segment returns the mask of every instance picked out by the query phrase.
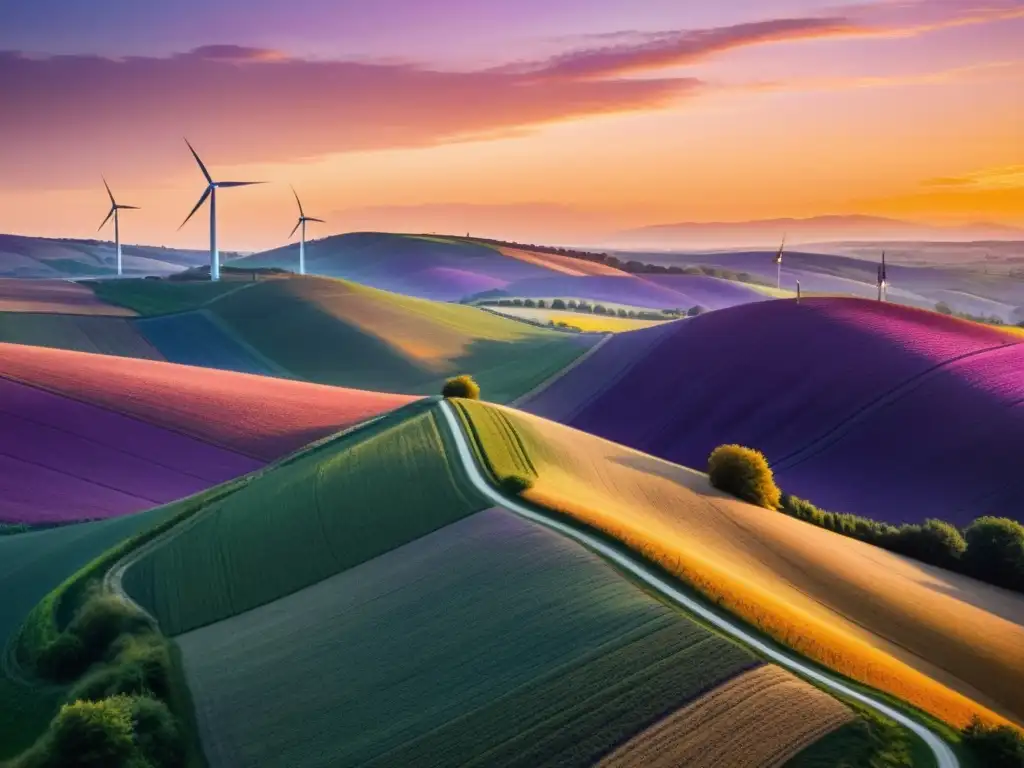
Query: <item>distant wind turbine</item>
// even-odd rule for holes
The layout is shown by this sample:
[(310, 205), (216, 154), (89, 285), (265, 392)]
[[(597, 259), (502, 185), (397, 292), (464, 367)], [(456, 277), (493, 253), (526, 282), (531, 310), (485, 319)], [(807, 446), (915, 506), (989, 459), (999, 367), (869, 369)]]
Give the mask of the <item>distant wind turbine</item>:
[(215, 182), (195, 150), (186, 138), (186, 143), (200, 168), (208, 184), (200, 199), (179, 228), (179, 231), (204, 203), (209, 196), (210, 202), (210, 239), (211, 281), (218, 281), (220, 277), (219, 251), (217, 245), (216, 218), (216, 192), (217, 188), (238, 187), (265, 183), (263, 182), (227, 181)]
[(306, 222), (312, 222), (325, 223), (322, 219), (305, 216), (301, 203), (293, 186), (292, 188), (293, 194), (298, 205), (300, 215), (297, 223), (291, 232), (289, 238), (301, 227), (301, 233), (299, 255), (299, 275), (305, 275), (305, 251), (306, 229)]
[(880, 263), (877, 268), (877, 276), (878, 300), (880, 301), (886, 298), (887, 288), (887, 278), (885, 260), (885, 251), (883, 250)]
[(778, 250), (774, 258), (774, 262), (777, 266), (777, 288), (781, 290), (781, 267), (786, 235), (784, 234)]
[(106, 180), (103, 177), (103, 182), (111, 202), (111, 208), (97, 231), (101, 231), (108, 221), (113, 217), (117, 268), (117, 275), (122, 277), (122, 251), (119, 234), (119, 222), (118, 211), (122, 209), (139, 209), (135, 206), (117, 204)]

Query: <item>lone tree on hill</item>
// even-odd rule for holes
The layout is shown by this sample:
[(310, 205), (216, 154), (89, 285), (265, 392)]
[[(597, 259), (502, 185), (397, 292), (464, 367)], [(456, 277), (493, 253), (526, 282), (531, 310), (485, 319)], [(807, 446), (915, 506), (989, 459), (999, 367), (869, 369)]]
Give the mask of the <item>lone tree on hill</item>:
[(448, 398), (456, 397), (479, 400), (480, 396), (480, 387), (470, 375), (461, 375), (448, 379), (443, 386), (442, 393), (443, 397)]
[(765, 457), (761, 452), (738, 445), (731, 444), (717, 447), (710, 455), (708, 470), (709, 478), (712, 485), (745, 501), (773, 510), (780, 509), (781, 493), (774, 480), (773, 473)]

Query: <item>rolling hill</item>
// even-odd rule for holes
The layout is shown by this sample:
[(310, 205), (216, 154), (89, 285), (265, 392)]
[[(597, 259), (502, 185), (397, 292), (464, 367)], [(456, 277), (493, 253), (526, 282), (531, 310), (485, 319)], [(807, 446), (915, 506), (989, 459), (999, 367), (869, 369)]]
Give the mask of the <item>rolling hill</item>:
[(1023, 338), (986, 326), (897, 305), (851, 299), (758, 302), (646, 330), (620, 334), (524, 406), (527, 410), (687, 466), (705, 468), (709, 453), (719, 444), (738, 443), (759, 449), (768, 456), (782, 488), (830, 510), (856, 513), (892, 522), (918, 522), (929, 516), (964, 524), (985, 513), (1019, 518), (1024, 485), (1015, 480), (1013, 447), (1024, 437)]
[[(449, 438), (437, 422), (436, 404), (420, 401), (269, 468), (207, 506), (131, 564), (124, 575), (124, 590), (157, 617), (164, 632), (178, 636), (185, 672), (195, 697), (200, 735), (212, 767), (264, 761), (271, 754), (291, 765), (591, 765), (606, 752), (674, 714), (665, 726), (684, 751), (690, 723), (712, 721), (721, 730), (742, 698), (758, 716), (731, 730), (751, 737), (715, 745), (728, 758), (749, 759), (753, 740), (764, 765), (777, 765), (854, 717), (844, 706), (648, 596), (580, 546), (501, 510), (489, 510), (449, 459)], [(796, 713), (801, 726), (780, 730)], [(712, 696), (711, 711), (694, 704)]]
[(407, 402), (407, 398), (168, 364), (0, 343), (0, 461), (5, 469), (0, 475), (0, 521), (34, 523), (64, 521), (120, 515), (175, 500), (247, 472), (323, 436)]
[[(111, 276), (116, 274), (116, 253), (112, 242), (92, 240), (57, 239), (0, 234), (0, 277), (33, 278), (70, 278)], [(122, 245), (123, 271), (128, 275), (167, 275), (207, 262), (209, 258), (208, 252), (139, 245)]]
[(1024, 723), (1024, 655), (1024, 597), (939, 569), (924, 565), (773, 512), (742, 503), (712, 488), (706, 476), (562, 425), (515, 410), (471, 401), (459, 401), (459, 407), (494, 477), (512, 474), (529, 477), (533, 485), (523, 493), (524, 499), (604, 533), (666, 569), (718, 605), (740, 616), (773, 638), (846, 675), (896, 695), (950, 723), (964, 725), (979, 703), (1020, 724)]

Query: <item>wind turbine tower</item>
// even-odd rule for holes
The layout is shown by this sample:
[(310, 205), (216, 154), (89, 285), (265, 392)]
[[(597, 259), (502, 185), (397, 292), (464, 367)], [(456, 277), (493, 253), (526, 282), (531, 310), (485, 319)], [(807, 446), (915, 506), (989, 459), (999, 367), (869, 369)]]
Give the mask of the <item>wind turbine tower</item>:
[(311, 222), (326, 223), (322, 220), (317, 218), (309, 217), (305, 215), (297, 193), (293, 187), (291, 187), (297, 203), (300, 215), (297, 223), (291, 232), (289, 238), (295, 234), (296, 230), (301, 229), (299, 256), (299, 275), (305, 275), (305, 252), (306, 230), (306, 222)]
[(185, 139), (187, 145), (195, 159), (207, 182), (207, 186), (197, 203), (179, 228), (179, 231), (204, 203), (208, 197), (210, 201), (210, 257), (211, 281), (218, 281), (220, 277), (219, 251), (217, 244), (216, 217), (216, 192), (218, 188), (238, 187), (259, 184), (264, 182), (226, 181), (214, 181), (196, 151), (189, 142)]
[(781, 267), (786, 235), (784, 234), (778, 250), (773, 260), (777, 267), (777, 288), (781, 290)]
[(111, 202), (111, 208), (106, 217), (101, 224), (97, 231), (101, 231), (108, 221), (113, 217), (115, 242), (117, 270), (117, 275), (121, 277), (123, 273), (122, 260), (122, 251), (119, 234), (119, 220), (118, 211), (124, 209), (139, 209), (135, 206), (117, 204), (106, 180), (103, 178), (105, 187)]

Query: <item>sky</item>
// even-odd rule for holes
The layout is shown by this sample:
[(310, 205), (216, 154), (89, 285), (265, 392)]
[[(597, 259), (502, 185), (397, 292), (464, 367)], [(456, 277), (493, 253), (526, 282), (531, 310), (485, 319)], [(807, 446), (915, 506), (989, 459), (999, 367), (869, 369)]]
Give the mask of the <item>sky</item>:
[(217, 196), (221, 248), (247, 251), (285, 244), (298, 212), (289, 185), (298, 190), (307, 214), (325, 219), (309, 236), (357, 230), (434, 231), (572, 243), (595, 242), (612, 232), (645, 225), (839, 214), (880, 215), (939, 225), (984, 221), (1024, 227), (1024, 0), (894, 0), (841, 4), (816, 0), (355, 0), (187, 0), (157, 4), (130, 0), (0, 0), (0, 232), (59, 237), (93, 237), (109, 206), (101, 178), (107, 178), (119, 202), (141, 207), (121, 217), (124, 241), (204, 248), (209, 236), (205, 212), (178, 229), (206, 185), (182, 138), (188, 137), (217, 180), (260, 180), (264, 185), (225, 190)]

